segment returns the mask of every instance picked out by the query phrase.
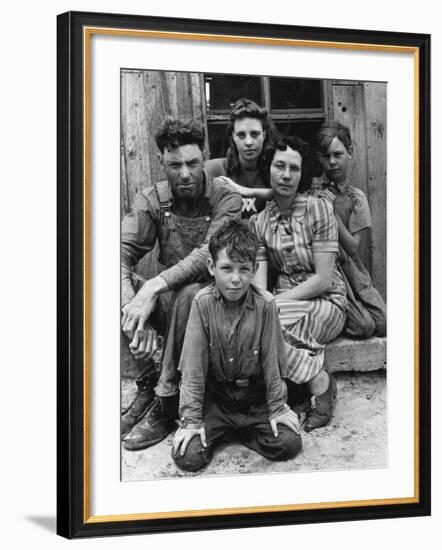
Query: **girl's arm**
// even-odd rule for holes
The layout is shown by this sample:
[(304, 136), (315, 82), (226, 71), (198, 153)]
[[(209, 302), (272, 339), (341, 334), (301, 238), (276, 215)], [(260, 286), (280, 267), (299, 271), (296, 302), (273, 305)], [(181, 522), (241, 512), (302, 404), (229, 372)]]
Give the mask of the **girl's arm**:
[(336, 252), (313, 252), (313, 257), (315, 269), (315, 274), (300, 284), (293, 288), (280, 293), (275, 296), (275, 301), (284, 300), (304, 300), (320, 296), (331, 289), (335, 265), (336, 257)]
[(273, 196), (273, 190), (269, 188), (252, 188), (246, 187), (236, 183), (231, 179), (225, 176), (221, 176), (218, 178), (234, 187), (236, 191), (240, 193), (242, 197), (247, 198), (259, 198), (265, 200), (270, 200)]

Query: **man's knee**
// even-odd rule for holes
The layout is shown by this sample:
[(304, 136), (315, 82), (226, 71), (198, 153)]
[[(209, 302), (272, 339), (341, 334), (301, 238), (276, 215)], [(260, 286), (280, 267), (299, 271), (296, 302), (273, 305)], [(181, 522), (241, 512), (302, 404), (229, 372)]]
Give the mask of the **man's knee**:
[(180, 454), (181, 450), (177, 455), (172, 454), (173, 459), (179, 468), (185, 471), (195, 472), (203, 468), (209, 464), (211, 457), (211, 453), (206, 449), (204, 449), (198, 436), (194, 436), (189, 443), (183, 456)]
[(280, 425), (278, 427), (277, 447), (277, 451), (275, 455), (274, 460), (278, 460), (282, 461), (287, 460), (293, 458), (298, 454), (302, 447), (302, 441), (301, 436), (297, 434), (290, 429)]

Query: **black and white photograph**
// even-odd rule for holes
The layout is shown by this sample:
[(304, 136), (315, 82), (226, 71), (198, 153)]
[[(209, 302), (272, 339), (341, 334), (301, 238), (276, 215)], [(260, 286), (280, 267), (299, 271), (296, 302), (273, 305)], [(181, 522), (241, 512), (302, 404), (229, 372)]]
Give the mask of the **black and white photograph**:
[(120, 69), (121, 358), (121, 478), (122, 482), (194, 477), (379, 469), (388, 467), (387, 382), (387, 82), (240, 74), (161, 71), (145, 68)]

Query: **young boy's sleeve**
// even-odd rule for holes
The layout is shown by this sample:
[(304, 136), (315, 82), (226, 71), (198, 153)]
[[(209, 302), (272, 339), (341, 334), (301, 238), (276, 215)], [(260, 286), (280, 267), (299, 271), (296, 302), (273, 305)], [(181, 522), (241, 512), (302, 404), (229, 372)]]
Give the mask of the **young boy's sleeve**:
[(263, 313), (263, 322), (261, 344), (261, 354), (262, 368), (266, 386), (267, 403), (269, 408), (269, 420), (288, 410), (288, 405), (286, 405), (287, 395), (287, 391), (285, 383), (283, 379), (286, 375), (287, 369), (287, 358), (283, 336), (276, 305), (273, 299), (267, 303)]
[(354, 187), (351, 189), (352, 211), (349, 220), (349, 231), (353, 234), (364, 229), (372, 226), (372, 222), (370, 210), (367, 198), (363, 191)]
[(180, 400), (179, 413), (180, 419), (184, 426), (201, 427), (203, 424), (203, 409), (205, 389), (209, 358), (209, 346), (208, 333), (202, 318), (202, 312), (198, 300), (194, 298), (191, 308), (186, 330), (179, 366), (182, 375), (180, 391)]

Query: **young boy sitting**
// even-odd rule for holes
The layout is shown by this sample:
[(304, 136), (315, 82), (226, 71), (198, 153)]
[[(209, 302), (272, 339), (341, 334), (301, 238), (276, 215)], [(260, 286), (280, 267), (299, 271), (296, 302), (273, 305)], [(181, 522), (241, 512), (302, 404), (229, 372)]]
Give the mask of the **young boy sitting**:
[(319, 161), (328, 180), (322, 187), (319, 193), (332, 202), (338, 225), (340, 249), (339, 262), (346, 277), (348, 306), (345, 332), (348, 336), (358, 338), (368, 338), (375, 333), (380, 336), (384, 336), (386, 332), (386, 309), (384, 301), (373, 285), (371, 278), (359, 255), (359, 249), (362, 233), (372, 226), (370, 209), (364, 192), (350, 183), (348, 177), (348, 169), (353, 153), (350, 131), (346, 126), (334, 121), (322, 124), (317, 135), (317, 148)]
[(222, 437), (236, 435), (243, 444), (271, 460), (286, 460), (295, 456), (301, 448), (298, 416), (286, 405), (286, 388), (283, 378), (286, 367), (285, 348), (277, 311), (271, 294), (257, 289), (251, 283), (256, 271), (257, 238), (243, 222), (230, 222), (218, 230), (210, 239), (208, 268), (215, 282), (199, 292), (194, 298), (186, 331), (179, 368), (182, 372), (179, 428), (174, 436), (172, 454), (177, 465), (183, 470), (196, 471), (204, 467), (210, 462), (216, 442)]

